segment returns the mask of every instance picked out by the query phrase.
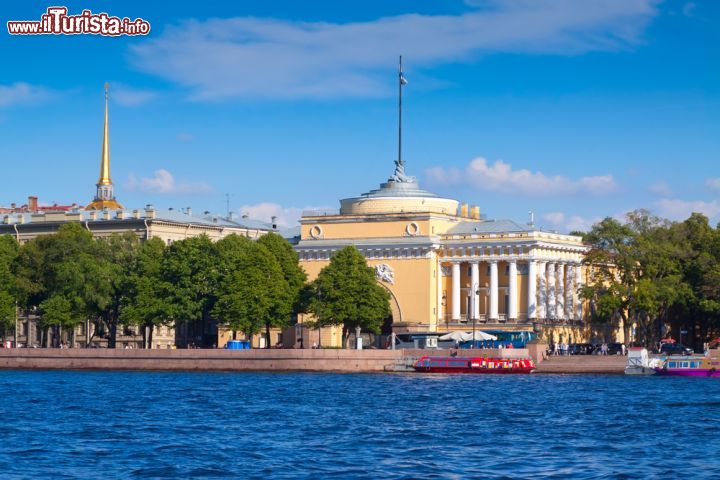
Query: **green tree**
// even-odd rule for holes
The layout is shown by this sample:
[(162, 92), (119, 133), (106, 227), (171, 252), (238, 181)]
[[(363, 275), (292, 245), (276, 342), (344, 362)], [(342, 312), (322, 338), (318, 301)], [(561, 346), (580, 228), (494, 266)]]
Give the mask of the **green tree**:
[(268, 341), (266, 346), (270, 347), (270, 328), (286, 326), (292, 310), (294, 300), (280, 264), (272, 253), (263, 245), (235, 235), (231, 235), (218, 242), (220, 272), (217, 285), (218, 299), (213, 310), (213, 314), (219, 322), (229, 327), (234, 331), (241, 331), (250, 337), (259, 333), (264, 325)]
[(585, 257), (584, 262), (589, 268), (591, 277), (589, 282), (585, 284), (580, 291), (580, 297), (589, 301), (591, 305), (591, 322), (602, 325), (608, 325), (616, 326), (617, 320), (622, 320), (625, 327), (626, 339), (629, 332), (628, 311), (632, 297), (631, 293), (635, 280), (633, 275), (636, 263), (636, 259), (632, 256), (631, 247), (634, 237), (632, 230), (615, 219), (608, 217), (593, 226), (591, 230), (584, 237), (585, 242), (590, 244), (591, 248)]
[(139, 239), (132, 231), (95, 240), (96, 244), (92, 254), (88, 260), (88, 267), (90, 281), (85, 296), (87, 303), (88, 315), (102, 320), (109, 330), (108, 348), (116, 348), (117, 329), (123, 323), (122, 308), (128, 303), (126, 297), (130, 289), (130, 281), (133, 270), (140, 246)]
[(676, 328), (692, 327), (695, 331), (698, 341), (705, 341), (712, 338), (716, 338), (720, 332), (720, 229), (711, 227), (706, 216), (699, 213), (694, 213), (687, 219), (676, 226), (689, 246), (689, 254), (682, 259), (681, 271), (684, 279), (689, 287), (689, 292), (683, 297), (685, 301), (676, 308)]
[(12, 271), (13, 265), (19, 254), (19, 245), (11, 235), (0, 235), (0, 337), (3, 342), (10, 333), (15, 331), (16, 325), (16, 296), (15, 279)]
[(168, 324), (172, 315), (171, 305), (167, 302), (165, 292), (170, 291), (172, 286), (167, 285), (162, 275), (163, 258), (165, 251), (165, 244), (160, 238), (153, 238), (140, 245), (127, 277), (124, 295), (121, 300), (120, 319), (121, 323), (142, 326), (143, 344), (145, 348), (152, 348), (152, 335), (155, 327)]
[(307, 280), (307, 274), (299, 264), (299, 258), (292, 246), (285, 238), (275, 233), (269, 233), (260, 237), (257, 242), (267, 248), (269, 252), (273, 255), (278, 262), (282, 270), (284, 278), (288, 285), (293, 299), (293, 305), (294, 313), (298, 313), (300, 305), (300, 292)]
[(609, 324), (621, 318), (625, 331), (625, 338), (629, 338), (629, 329), (633, 324), (637, 326), (637, 338), (647, 346), (653, 345), (662, 333), (662, 325), (667, 321), (672, 310), (692, 296), (692, 292), (682, 274), (682, 261), (690, 254), (690, 249), (677, 225), (654, 216), (645, 210), (637, 210), (627, 215), (627, 221), (624, 225), (614, 219), (608, 218), (595, 225), (585, 238), (593, 246), (584, 261), (591, 266), (592, 281), (582, 289), (581, 296), (590, 300), (594, 311), (593, 321)]
[(218, 273), (216, 245), (205, 235), (173, 242), (167, 248), (163, 258), (162, 277), (167, 288), (164, 293), (166, 300), (170, 306), (170, 320), (174, 321), (176, 326), (184, 327), (184, 343), (203, 343), (211, 322), (211, 312), (217, 299), (217, 285)]
[(292, 246), (286, 239), (275, 233), (268, 233), (258, 239), (258, 243), (266, 248), (274, 256), (281, 268), (290, 299), (292, 317), (288, 316), (282, 316), (286, 306), (281, 303), (281, 308), (275, 316), (275, 321), (271, 324), (266, 324), (267, 346), (270, 347), (270, 326), (277, 328), (283, 328), (289, 325), (296, 315), (304, 311), (304, 305), (301, 293), (307, 281), (307, 274), (299, 264), (299, 258)]
[(45, 301), (53, 299), (50, 305), (64, 305), (68, 301), (70, 310), (66, 321), (46, 321), (43, 317), (41, 324), (47, 334), (49, 327), (53, 327), (55, 333), (52, 343), (57, 346), (62, 338), (63, 329), (69, 329), (72, 336), (75, 326), (91, 313), (90, 300), (96, 295), (97, 267), (97, 249), (91, 233), (75, 222), (61, 226), (56, 234), (44, 236), (39, 243), (41, 247), (41, 269), (42, 275), (39, 280), (42, 285), (40, 298), (35, 299), (42, 314), (54, 318)]
[(72, 327), (78, 323), (77, 312), (73, 306), (73, 302), (59, 294), (55, 294), (40, 302), (39, 309), (41, 316), (41, 328), (53, 328)]
[(15, 281), (15, 289), (19, 306), (26, 312), (30, 312), (33, 308), (38, 306), (46, 297), (46, 287), (45, 282), (48, 275), (44, 252), (47, 246), (50, 242), (50, 236), (40, 236), (27, 242), (21, 247), (17, 257), (12, 266), (12, 271)]
[(314, 295), (311, 296), (309, 311), (314, 315), (316, 326), (343, 325), (343, 342), (347, 347), (350, 331), (356, 327), (375, 333), (379, 333), (384, 319), (390, 314), (390, 293), (376, 282), (374, 270), (367, 263), (363, 255), (353, 246), (348, 246), (336, 252), (327, 266), (323, 268), (313, 283)]
[(69, 329), (70, 339), (74, 343), (74, 327), (89, 318), (102, 318), (111, 325), (115, 317), (107, 313), (114, 308), (114, 295), (119, 295), (123, 290), (120, 280), (125, 267), (122, 257), (126, 252), (120, 246), (133, 244), (129, 235), (105, 241), (96, 241), (90, 232), (77, 223), (69, 223), (61, 226), (56, 234), (41, 236), (23, 245), (13, 267), (18, 301), (27, 313), (38, 307), (46, 315), (54, 316), (44, 301), (54, 298), (50, 305), (69, 304), (70, 312), (68, 321), (72, 323), (41, 320), (42, 338), (47, 338), (49, 344), (49, 327), (55, 332), (53, 344), (59, 343), (63, 329)]

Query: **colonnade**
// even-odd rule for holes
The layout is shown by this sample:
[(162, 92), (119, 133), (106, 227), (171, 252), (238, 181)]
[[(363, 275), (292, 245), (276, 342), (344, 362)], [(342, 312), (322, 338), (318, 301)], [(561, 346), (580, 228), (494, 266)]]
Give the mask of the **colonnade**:
[[(512, 260), (503, 260), (508, 266), (508, 287), (499, 287), (498, 260), (460, 262), (456, 261), (450, 262), (451, 287), (449, 303), (451, 309), (450, 320), (461, 321), (461, 302), (463, 298), (461, 284), (461, 268), (469, 266), (470, 288), (468, 294), (473, 297), (470, 301), (471, 318), (482, 319), (479, 310), (481, 293), (485, 292), (487, 305), (487, 321), (496, 323), (502, 319), (515, 323), (521, 316), (530, 321), (582, 320), (582, 308), (577, 294), (582, 282), (581, 266), (578, 262), (538, 260)], [(519, 301), (518, 270), (518, 263), (527, 264), (527, 312), (518, 312)], [(500, 314), (498, 301), (500, 288), (506, 289), (508, 294), (506, 313)], [(481, 288), (479, 274), (480, 264), (487, 264), (489, 268), (489, 281)], [(445, 317), (440, 304), (439, 319)]]

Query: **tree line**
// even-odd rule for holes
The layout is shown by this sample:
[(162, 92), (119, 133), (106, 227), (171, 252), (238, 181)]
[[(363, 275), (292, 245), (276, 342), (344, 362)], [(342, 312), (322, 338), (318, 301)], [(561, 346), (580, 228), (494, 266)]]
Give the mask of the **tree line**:
[(677, 341), (683, 331), (683, 342), (697, 347), (718, 337), (720, 333), (720, 228), (711, 226), (704, 215), (695, 212), (683, 222), (672, 222), (652, 215), (646, 210), (637, 210), (628, 214), (624, 222), (609, 217), (594, 225), (589, 232), (577, 232), (592, 248), (585, 258), (585, 263), (590, 266), (591, 280), (581, 289), (581, 296), (590, 302), (592, 322), (600, 325), (623, 326), (626, 339), (630, 337), (634, 325), (636, 344), (652, 347), (664, 336), (671, 336)]
[(145, 346), (152, 345), (152, 331), (159, 326), (185, 326), (190, 338), (201, 336), (205, 325), (216, 324), (250, 337), (264, 331), (270, 347), (270, 329), (288, 327), (300, 313), (312, 313), (315, 320), (310, 326), (342, 325), (345, 339), (355, 326), (377, 333), (384, 318), (389, 315), (389, 294), (375, 280), (373, 271), (357, 249), (349, 247), (337, 252), (315, 281), (309, 283), (292, 246), (279, 234), (269, 233), (255, 241), (233, 234), (213, 243), (206, 235), (175, 241), (167, 245), (159, 238), (141, 241), (131, 232), (98, 239), (76, 222), (61, 225), (56, 234), (39, 236), (20, 246), (11, 235), (0, 236), (0, 335), (5, 338), (13, 334), (18, 312), (37, 315), (43, 346), (51, 346), (48, 341), (50, 331), (56, 339), (65, 331), (73, 345), (75, 328), (84, 322), (94, 323), (94, 332), (106, 332), (109, 348), (115, 348), (118, 328), (133, 325), (141, 327)]

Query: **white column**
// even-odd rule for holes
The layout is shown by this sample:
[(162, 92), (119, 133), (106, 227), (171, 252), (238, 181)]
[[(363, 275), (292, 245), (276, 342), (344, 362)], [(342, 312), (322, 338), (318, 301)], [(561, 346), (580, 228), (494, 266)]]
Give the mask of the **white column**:
[(517, 264), (516, 260), (509, 260), (509, 292), (508, 301), (509, 303), (507, 311), (508, 313), (508, 320), (517, 320), (518, 315), (517, 308)]
[(543, 320), (547, 318), (546, 301), (547, 303), (547, 292), (546, 269), (546, 262), (539, 262), (539, 266), (538, 279), (539, 283), (538, 285), (539, 289), (538, 302), (537, 304), (538, 318)]
[(547, 318), (552, 319), (556, 319), (556, 288), (555, 263), (549, 262), (547, 266)]
[(528, 287), (527, 312), (528, 320), (537, 318), (538, 315), (537, 310), (537, 262), (531, 259), (528, 263)]
[(478, 292), (479, 286), (479, 266), (478, 261), (473, 261), (471, 264), (471, 290), (473, 297), (471, 302), (472, 308), (472, 318), (479, 319), (479, 296)]
[(499, 320), (498, 309), (498, 260), (490, 260), (490, 292), (489, 319), (490, 321), (495, 320), (496, 322)]
[(568, 264), (567, 268), (566, 277), (566, 287), (565, 291), (566, 299), (566, 317), (571, 320), (574, 319), (575, 298), (574, 295), (574, 286), (575, 268), (574, 264)]
[(460, 299), (461, 295), (460, 282), (460, 264), (456, 262), (452, 264), (452, 320), (460, 320)]
[[(575, 280), (575, 295), (577, 295), (577, 292), (582, 288), (583, 284), (582, 265), (577, 265), (575, 271), (576, 271)], [(583, 304), (582, 299), (578, 298), (575, 304), (575, 320), (582, 320), (582, 312)]]
[(556, 289), (557, 293), (556, 308), (556, 317), (559, 319), (565, 319), (565, 292), (564, 288), (565, 284), (564, 273), (564, 263), (558, 263), (557, 268), (557, 278)]
[(438, 260), (436, 273), (437, 275), (437, 325), (444, 321), (444, 314), (442, 302), (443, 298), (443, 284), (442, 267), (442, 263)]

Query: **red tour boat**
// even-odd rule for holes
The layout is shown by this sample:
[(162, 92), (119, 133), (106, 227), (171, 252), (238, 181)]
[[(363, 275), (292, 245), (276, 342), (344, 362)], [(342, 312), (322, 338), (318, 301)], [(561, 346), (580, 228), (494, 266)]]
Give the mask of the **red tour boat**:
[(528, 358), (515, 358), (459, 357), (444, 356), (440, 357), (430, 356), (422, 356), (412, 367), (419, 372), (438, 373), (460, 373), (483, 374), (525, 374), (532, 373), (536, 367), (533, 361)]

